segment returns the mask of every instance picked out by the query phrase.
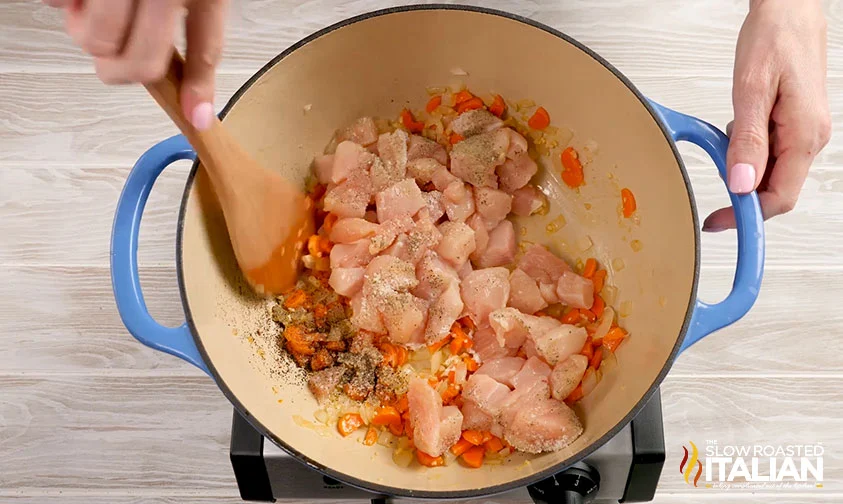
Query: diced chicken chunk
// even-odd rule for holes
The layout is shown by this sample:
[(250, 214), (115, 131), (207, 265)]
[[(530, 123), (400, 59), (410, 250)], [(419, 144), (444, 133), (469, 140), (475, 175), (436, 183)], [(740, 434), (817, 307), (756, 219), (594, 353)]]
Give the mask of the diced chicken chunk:
[(478, 261), (486, 249), (489, 243), (489, 233), (487, 229), (485, 219), (475, 212), (466, 222), (475, 232), (475, 242), (476, 246), (469, 258), (473, 261)]
[(437, 191), (443, 191), (451, 184), (456, 181), (460, 181), (460, 179), (454, 175), (447, 169), (443, 167), (435, 171), (431, 177), (431, 179)]
[(483, 327), (478, 327), (473, 337), (474, 342), (473, 349), (479, 355), (483, 362), (509, 356), (514, 356), (517, 351), (517, 348), (506, 348), (500, 344), (492, 328), (488, 326)]
[(387, 332), (382, 320), (380, 313), (370, 296), (365, 295), (363, 291), (360, 291), (352, 297), (350, 303), (352, 310), (351, 322), (357, 328), (377, 334), (384, 334)]
[(463, 310), (464, 305), (460, 295), (459, 287), (456, 282), (452, 282), (445, 290), (430, 306), (425, 334), (425, 338), (428, 343), (434, 343), (439, 341), (448, 335), (453, 324), (460, 316)]
[(330, 178), (330, 182), (337, 184), (347, 179), (352, 173), (357, 171), (364, 172), (368, 171), (374, 160), (375, 156), (356, 143), (349, 141), (344, 141), (339, 144), (334, 155), (334, 160)]
[(383, 190), (375, 196), (378, 219), (381, 223), (404, 216), (411, 217), (427, 205), (418, 186), (413, 179), (408, 178)]
[(547, 382), (552, 371), (549, 365), (537, 357), (532, 357), (527, 359), (522, 368), (511, 378), (511, 382), (514, 388), (519, 389), (524, 389), (532, 387), (535, 382), (540, 381)]
[(336, 293), (343, 296), (351, 297), (359, 291), (362, 287), (365, 269), (361, 267), (359, 268), (335, 268), (331, 270), (331, 274), (329, 280), (329, 284)]
[(511, 290), (509, 302), (509, 306), (515, 308), (524, 313), (529, 314), (533, 314), (538, 311), (543, 309), (549, 305), (542, 296), (535, 279), (532, 278), (522, 270), (516, 268), (510, 276), (510, 286)]
[(336, 139), (340, 142), (347, 140), (351, 141), (360, 145), (367, 146), (378, 141), (378, 130), (374, 120), (370, 117), (362, 117), (353, 122), (352, 124), (339, 132)]
[(378, 225), (367, 221), (361, 218), (352, 217), (346, 218), (338, 219), (331, 230), (329, 237), (330, 241), (336, 244), (345, 244), (352, 243), (365, 238), (369, 238), (375, 235), (378, 230)]
[(594, 298), (594, 289), (592, 281), (577, 274), (572, 271), (567, 271), (562, 274), (558, 281), (556, 292), (560, 302), (572, 307), (590, 309), (593, 304)]
[(430, 158), (434, 159), (442, 165), (446, 165), (448, 161), (447, 153), (444, 146), (434, 141), (418, 135), (411, 135), (409, 138), (408, 156), (408, 161), (424, 158)]
[(324, 184), (329, 184), (331, 181), (331, 177), (333, 170), (334, 158), (334, 154), (327, 154), (325, 155), (320, 155), (315, 157), (313, 163), (313, 170), (319, 183)]
[(524, 367), (525, 359), (518, 357), (503, 357), (496, 359), (486, 361), (480, 366), (474, 375), (487, 375), (499, 382), (514, 388), (512, 378)]
[(587, 338), (587, 333), (586, 329), (570, 325), (562, 325), (533, 338), (537, 351), (546, 361), (552, 365), (562, 362), (571, 356), (580, 352)]
[(408, 232), (412, 230), (415, 224), (411, 217), (406, 215), (402, 215), (396, 218), (380, 223), (377, 233), (371, 239), (369, 250), (373, 256), (388, 248), (400, 234)]
[(510, 220), (503, 220), (492, 230), (488, 233), (488, 242), (487, 246), (475, 263), (480, 268), (484, 268), (508, 265), (514, 261), (516, 254), (516, 243), (514, 226)]
[(506, 152), (509, 146), (509, 134), (503, 130), (497, 130), (492, 132), (479, 134), (468, 138), (455, 145), (451, 153), (451, 170), (453, 174), (476, 187), (489, 187), (498, 188), (497, 176), (495, 172), (496, 167), (504, 163)]
[(468, 259), (470, 254), (475, 250), (476, 245), (474, 236), (474, 232), (469, 226), (464, 223), (447, 221), (440, 225), (439, 229), (443, 236), (436, 249), (440, 256), (457, 268), (461, 267)]
[(450, 123), (450, 127), (452, 131), (466, 138), (483, 133), (491, 132), (500, 128), (503, 126), (503, 121), (486, 110), (481, 108), (465, 112)]
[(373, 257), (369, 252), (371, 240), (367, 239), (363, 239), (349, 244), (335, 244), (332, 248), (330, 254), (330, 264), (331, 268), (342, 268), (365, 267)]
[(557, 283), (538, 283), (539, 290), (544, 300), (550, 305), (560, 302), (556, 293)]
[(505, 192), (496, 189), (481, 187), (477, 187), (474, 192), (476, 212), (488, 221), (495, 223), (499, 222), (505, 219), (511, 210), (513, 197)]
[(445, 214), (445, 208), (442, 199), (442, 193), (436, 190), (422, 193), (422, 196), (425, 201), (425, 205), (428, 211), (429, 220), (434, 223), (438, 222)]
[(463, 264), (463, 265), (457, 272), (460, 279), (461, 280), (462, 280), (469, 274), (474, 271), (474, 270), (469, 260), (467, 262)]
[(373, 292), (377, 294), (387, 290), (402, 292), (406, 292), (416, 287), (419, 282), (415, 274), (415, 267), (410, 263), (401, 260), (392, 256), (378, 256), (371, 260), (366, 269), (364, 278), (369, 291)]
[(427, 455), (438, 457), (460, 439), (463, 418), (461, 412), (455, 406), (443, 407), (441, 397), (424, 379), (416, 378), (410, 382), (408, 390), (408, 398), (409, 412), (413, 429), (413, 440), (416, 447)]
[(554, 318), (545, 316), (539, 317), (525, 314), (513, 308), (509, 307), (496, 310), (490, 314), (489, 321), (501, 345), (516, 349), (523, 345), (528, 337), (535, 340), (551, 330), (558, 327), (562, 324)]
[(513, 197), (512, 212), (518, 216), (527, 217), (534, 214), (547, 205), (547, 197), (536, 187), (528, 184), (513, 192)]
[(551, 399), (546, 399), (539, 401), (528, 403), (516, 414), (505, 430), (505, 438), (514, 448), (529, 453), (538, 453), (558, 450), (573, 442), (583, 431), (582, 424), (573, 410), (561, 402)]
[(308, 381), (308, 386), (310, 390), (319, 403), (325, 403), (338, 388), (343, 378), (348, 370), (345, 366), (335, 366), (330, 368), (310, 374)]
[(416, 268), (416, 274), (420, 284), (412, 292), (417, 296), (427, 300), (432, 301), (439, 297), (452, 283), (458, 283), (459, 278), (455, 269), (451, 266), (443, 261), (437, 254), (432, 251), (428, 251), (420, 262)]
[[(525, 187), (538, 171), (538, 164), (525, 152), (512, 159), (507, 159), (496, 171), (499, 178), (500, 189), (509, 194), (513, 194), (518, 190)], [(523, 204), (528, 201), (520, 202), (519, 211), (524, 212), (523, 208), (530, 208), (530, 214), (542, 206), (534, 207), (531, 199), (528, 206)], [(543, 203), (544, 202), (539, 195), (533, 195)]]
[(516, 131), (510, 128), (506, 128), (509, 135), (509, 146), (506, 155), (507, 159), (514, 159), (523, 154), (527, 153), (528, 149), (528, 142), (525, 137)]
[(444, 165), (435, 159), (431, 158), (419, 158), (415, 159), (411, 159), (407, 165), (407, 176), (414, 178), (418, 183), (425, 184), (433, 181), (434, 174), (441, 170), (447, 171)]
[(462, 430), (474, 430), (487, 431), (491, 429), (493, 424), (493, 417), (485, 412), (478, 406), (474, 403), (470, 401), (464, 401), (461, 411), (463, 415)]
[(508, 278), (510, 274), (506, 268), (497, 267), (476, 270), (467, 275), (462, 281), (461, 290), (461, 295), (469, 314), (476, 325), (483, 326), (488, 323), (490, 314), (494, 311), (505, 307), (510, 294), (510, 290)]
[(427, 302), (405, 292), (390, 292), (383, 295), (377, 302), (377, 306), (382, 316), (383, 323), (387, 330), (390, 338), (393, 342), (408, 345), (418, 345), (424, 342), (424, 332), (428, 317), (428, 307)]
[(571, 356), (567, 359), (557, 364), (553, 369), (549, 379), (551, 394), (553, 398), (561, 401), (568, 397), (574, 390), (581, 381), (588, 366), (589, 361), (587, 356), (576, 354)]
[(484, 412), (494, 417), (500, 413), (504, 403), (510, 392), (510, 388), (503, 384), (498, 382), (488, 375), (478, 374), (474, 374), (468, 379), (463, 390), (463, 399), (473, 402)]
[(399, 129), (392, 133), (386, 133), (379, 136), (378, 140), (378, 149), (381, 163), (374, 163), (370, 169), (374, 192), (380, 191), (404, 179), (406, 175), (407, 161), (407, 147), (408, 137), (405, 131)]
[(448, 185), (443, 192), (442, 203), (448, 216), (449, 220), (456, 222), (465, 222), (475, 211), (475, 202), (472, 187), (457, 180)]
[(370, 179), (367, 173), (360, 171), (355, 171), (350, 174), (347, 179), (340, 184), (329, 189), (326, 194), (324, 200), (324, 210), (335, 214), (339, 217), (364, 217), (369, 202), (372, 194), (371, 190), (372, 188)]
[(555, 255), (542, 245), (534, 244), (528, 248), (518, 261), (517, 267), (541, 283), (555, 284), (564, 272), (571, 270), (570, 266), (562, 259)]

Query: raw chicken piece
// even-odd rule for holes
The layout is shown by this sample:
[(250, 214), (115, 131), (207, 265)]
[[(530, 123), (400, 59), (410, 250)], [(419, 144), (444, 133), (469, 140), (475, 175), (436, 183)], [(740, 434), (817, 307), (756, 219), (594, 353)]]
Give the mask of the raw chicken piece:
[(340, 184), (328, 189), (324, 199), (324, 210), (335, 214), (339, 217), (364, 217), (369, 202), (372, 194), (371, 190), (372, 186), (369, 175), (363, 171), (355, 171), (348, 175), (347, 179)]
[(413, 291), (414, 295), (427, 300), (432, 301), (439, 297), (448, 287), (451, 283), (458, 283), (459, 278), (455, 269), (447, 264), (433, 251), (427, 251), (416, 268), (416, 274), (419, 281), (418, 285)]
[(507, 150), (506, 157), (509, 159), (515, 159), (528, 151), (528, 141), (520, 133), (510, 128), (506, 128), (509, 135), (509, 146)]
[(348, 369), (344, 366), (339, 365), (310, 374), (308, 381), (308, 387), (316, 399), (320, 404), (326, 402), (337, 389)]
[(443, 192), (442, 203), (450, 220), (456, 222), (464, 222), (475, 212), (475, 203), (472, 187), (458, 180), (455, 180), (448, 185)]
[(353, 314), (350, 320), (355, 327), (367, 331), (377, 334), (382, 334), (386, 333), (386, 329), (381, 318), (381, 316), (371, 298), (361, 291), (351, 297), (350, 304)]
[(464, 306), (463, 302), (460, 296), (459, 285), (455, 282), (451, 282), (445, 290), (431, 305), (428, 315), (428, 319), (425, 331), (425, 338), (428, 344), (437, 342), (448, 335), (453, 324), (460, 316), (463, 310)]
[(497, 223), (505, 219), (511, 210), (513, 197), (505, 192), (495, 189), (481, 187), (477, 187), (474, 192), (476, 212), (489, 222), (493, 223)]
[(541, 335), (535, 336), (531, 336), (538, 352), (546, 361), (552, 365), (562, 362), (572, 355), (579, 353), (582, 349), (587, 337), (587, 333), (586, 329), (570, 325), (562, 325)]
[(526, 315), (513, 308), (504, 308), (493, 311), (489, 316), (489, 321), (491, 326), (495, 333), (499, 345), (509, 348), (517, 349), (522, 346), (529, 335), (529, 330), (526, 320)]
[(447, 171), (444, 165), (435, 159), (431, 158), (420, 158), (416, 159), (411, 159), (407, 165), (407, 176), (414, 178), (418, 183), (425, 184), (433, 180), (433, 175), (440, 170), (445, 170)]
[(536, 187), (528, 184), (513, 192), (513, 197), (512, 212), (518, 216), (527, 217), (534, 214), (547, 205), (547, 197)]
[(393, 342), (408, 345), (418, 345), (424, 342), (424, 332), (428, 317), (428, 307), (427, 302), (416, 297), (409, 293), (393, 291), (385, 294), (377, 299), (376, 305), (381, 314), (382, 319), (390, 338)]
[(405, 235), (403, 254), (409, 262), (416, 264), (423, 258), (428, 251), (436, 247), (443, 240), (443, 235), (434, 223), (430, 218), (428, 210), (425, 207), (418, 212), (414, 228)]
[(473, 336), (474, 343), (473, 348), (475, 352), (479, 355), (483, 362), (509, 356), (514, 356), (517, 351), (515, 348), (506, 348), (500, 345), (493, 330), (488, 326), (478, 328)]
[(352, 218), (346, 218), (338, 219), (331, 230), (329, 237), (330, 241), (336, 244), (345, 244), (352, 243), (365, 238), (369, 238), (375, 234), (378, 230), (379, 226), (364, 219), (354, 217)]
[(409, 138), (408, 156), (408, 161), (424, 158), (430, 158), (434, 159), (442, 165), (446, 165), (448, 161), (447, 153), (444, 146), (434, 141), (418, 135), (411, 135)]
[(407, 262), (392, 256), (378, 256), (373, 259), (366, 268), (365, 275), (364, 291), (367, 295), (371, 294), (378, 296), (387, 291), (391, 291), (406, 292), (416, 287), (419, 282), (415, 274), (415, 269), (413, 265)]
[(386, 133), (379, 136), (378, 140), (378, 147), (381, 163), (374, 163), (370, 169), (373, 187), (374, 192), (378, 192), (404, 179), (406, 175), (407, 157), (407, 147), (408, 137), (405, 131), (399, 129), (392, 133)]
[(443, 236), (436, 249), (440, 256), (457, 268), (461, 267), (468, 259), (470, 254), (475, 250), (476, 244), (473, 230), (467, 224), (460, 222), (454, 222), (446, 221), (438, 227)]
[(445, 208), (442, 199), (442, 193), (435, 190), (422, 193), (428, 213), (429, 219), (434, 223), (438, 222), (445, 214)]
[(449, 170), (443, 167), (435, 171), (431, 177), (431, 179), (437, 191), (443, 191), (451, 184), (456, 181), (460, 181), (460, 179), (453, 175)]
[(512, 378), (524, 367), (525, 359), (518, 357), (504, 357), (501, 358), (485, 361), (476, 372), (475, 375), (487, 375), (499, 382), (514, 388)]
[(474, 269), (473, 268), (470, 262), (471, 261), (466, 261), (463, 265), (457, 272), (460, 279), (461, 280), (463, 280), (468, 274), (472, 273)]
[(406, 215), (402, 215), (398, 217), (381, 223), (376, 234), (371, 238), (371, 242), (369, 250), (372, 255), (376, 255), (390, 246), (401, 233), (405, 233), (411, 231), (415, 224), (411, 217)]
[[(518, 190), (525, 187), (538, 171), (538, 165), (527, 153), (523, 153), (513, 159), (507, 159), (496, 171), (499, 178), (500, 185), (500, 189), (509, 194), (513, 194)], [(530, 203), (530, 212), (534, 211)]]
[(535, 280), (520, 269), (515, 269), (510, 276), (510, 286), (511, 290), (509, 302), (509, 306), (515, 308), (524, 313), (529, 314), (533, 314), (538, 311), (543, 309), (549, 305), (542, 296)]
[(378, 141), (378, 130), (374, 120), (370, 117), (362, 117), (353, 122), (353, 123), (338, 133), (336, 141), (341, 142), (347, 140), (351, 141), (360, 145), (367, 146)]
[(462, 281), (461, 290), (461, 295), (470, 316), (477, 326), (485, 326), (489, 320), (489, 315), (494, 311), (505, 307), (509, 297), (510, 289), (508, 278), (510, 274), (506, 268), (496, 267), (476, 270), (467, 275)]
[(367, 239), (363, 239), (349, 244), (335, 244), (332, 248), (330, 254), (330, 268), (342, 268), (363, 267), (367, 265), (373, 256), (369, 252), (371, 240)]
[(491, 132), (500, 128), (503, 126), (503, 121), (486, 110), (481, 108), (465, 112), (459, 116), (450, 123), (450, 127), (452, 131), (466, 138), (482, 133)]
[(572, 307), (590, 309), (594, 301), (594, 289), (592, 281), (577, 274), (572, 271), (567, 271), (562, 274), (558, 281), (556, 292), (560, 302)]
[(537, 357), (532, 357), (527, 359), (523, 366), (511, 379), (511, 383), (515, 389), (528, 389), (532, 387), (536, 381), (540, 381), (547, 382), (552, 371), (549, 365)]
[(493, 424), (493, 417), (485, 412), (478, 406), (471, 401), (464, 401), (461, 411), (463, 415), (462, 430), (473, 430), (486, 431), (490, 430)]
[(376, 211), (372, 210), (367, 210), (364, 216), (364, 219), (369, 222), (376, 224), (378, 224), (377, 213)]
[(454, 175), (477, 187), (498, 187), (497, 178), (495, 171), (496, 167), (504, 163), (505, 155), (509, 145), (509, 134), (504, 130), (499, 130), (492, 132), (479, 134), (468, 138), (456, 144), (451, 151), (451, 170)]
[(524, 354), (528, 359), (534, 357), (541, 357), (537, 350), (534, 341), (531, 339), (527, 339), (524, 344), (521, 348)]
[(486, 248), (475, 263), (480, 268), (486, 268), (511, 264), (514, 260), (516, 255), (516, 244), (514, 227), (511, 221), (503, 220), (492, 230), (488, 233), (488, 243)]
[(313, 163), (313, 170), (319, 183), (324, 184), (329, 184), (331, 181), (331, 175), (333, 170), (334, 156), (333, 154), (327, 154), (325, 155), (320, 155), (315, 157)]
[(517, 413), (506, 428), (504, 437), (515, 449), (530, 453), (538, 453), (558, 450), (573, 442), (583, 431), (582, 424), (573, 410), (561, 402), (551, 399), (545, 399), (538, 401), (527, 403)]
[(464, 387), (463, 392), (463, 396), (465, 400), (473, 402), (484, 412), (494, 417), (500, 413), (504, 403), (510, 393), (510, 389), (505, 385), (498, 382), (489, 376), (481, 374), (474, 374), (469, 378)]
[(576, 354), (557, 364), (553, 369), (549, 379), (551, 394), (553, 398), (561, 401), (568, 397), (574, 390), (581, 381), (589, 363), (588, 357), (580, 354)]
[(411, 262), (407, 248), (408, 240), (408, 235), (402, 232), (389, 247), (380, 253), (380, 255), (388, 255), (393, 256), (404, 261)]
[(489, 241), (489, 233), (486, 226), (486, 221), (479, 214), (475, 213), (465, 222), (475, 231), (475, 242), (476, 246), (469, 258), (473, 261), (478, 261), (487, 248)]
[(378, 220), (382, 223), (404, 216), (411, 217), (427, 205), (418, 186), (413, 179), (408, 178), (389, 187), (378, 193), (375, 198)]
[(343, 296), (351, 297), (359, 291), (362, 287), (365, 269), (361, 267), (359, 268), (335, 268), (331, 270), (331, 274), (329, 280), (329, 284), (336, 293)]
[(570, 266), (562, 259), (555, 255), (542, 245), (535, 244), (528, 248), (518, 261), (517, 267), (541, 283), (555, 284), (565, 271), (570, 271)]
[(334, 155), (334, 160), (330, 178), (330, 182), (337, 184), (347, 179), (354, 171), (367, 171), (372, 164), (375, 156), (356, 143), (349, 141), (344, 141), (339, 144)]
[(538, 285), (540, 293), (543, 299), (550, 305), (560, 302), (556, 293), (557, 287), (557, 283), (539, 283)]
[(407, 395), (411, 422), (413, 426), (413, 441), (416, 447), (424, 453), (437, 458), (460, 439), (463, 416), (457, 407), (453, 406), (443, 407), (441, 397), (424, 379), (416, 378), (410, 382)]

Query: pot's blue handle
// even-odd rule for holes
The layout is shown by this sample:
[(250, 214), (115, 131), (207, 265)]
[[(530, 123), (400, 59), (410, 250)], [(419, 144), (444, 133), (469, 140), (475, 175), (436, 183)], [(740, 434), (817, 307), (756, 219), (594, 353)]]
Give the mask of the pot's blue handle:
[(169, 164), (182, 159), (195, 159), (196, 154), (184, 136), (178, 135), (158, 143), (141, 156), (129, 174), (116, 209), (111, 241), (111, 272), (113, 289), (118, 311), (124, 324), (132, 335), (142, 343), (152, 348), (181, 358), (208, 373), (208, 369), (195, 344), (189, 328), (186, 323), (174, 328), (166, 327), (157, 323), (148, 312), (143, 296), (138, 273), (137, 252), (140, 224), (145, 205), (151, 190), (158, 176)]
[[(755, 192), (744, 195), (739, 195), (729, 192), (736, 219), (738, 243), (737, 266), (732, 291), (724, 300), (716, 304), (708, 304), (697, 300), (690, 326), (679, 351), (683, 351), (707, 335), (731, 324), (743, 317), (754, 304), (758, 296), (763, 275), (765, 243), (764, 238), (764, 223), (758, 197)], [(651, 101), (653, 106), (675, 141), (688, 141), (702, 147), (713, 159), (722, 179), (726, 181), (726, 156), (729, 140), (727, 136), (717, 128), (710, 124), (694, 117), (679, 113)]]

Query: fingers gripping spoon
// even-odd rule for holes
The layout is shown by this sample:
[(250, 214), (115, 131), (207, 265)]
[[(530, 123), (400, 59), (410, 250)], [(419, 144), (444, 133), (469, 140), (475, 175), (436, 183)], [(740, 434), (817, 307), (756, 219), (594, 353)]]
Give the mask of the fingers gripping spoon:
[(174, 122), (192, 145), (208, 175), (221, 206), (236, 259), (248, 282), (257, 293), (268, 295), (279, 294), (295, 284), (301, 255), (307, 238), (313, 234), (313, 214), (311, 201), (302, 191), (280, 175), (258, 164), (235, 140), (215, 116), (209, 129), (198, 131), (183, 114), (179, 96), (183, 75), (184, 60), (175, 48), (167, 75), (159, 81), (145, 85), (148, 91)]

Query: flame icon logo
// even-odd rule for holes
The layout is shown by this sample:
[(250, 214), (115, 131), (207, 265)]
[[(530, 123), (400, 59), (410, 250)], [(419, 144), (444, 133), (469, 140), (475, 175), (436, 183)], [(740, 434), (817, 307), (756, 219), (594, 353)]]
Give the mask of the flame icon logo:
[[(699, 462), (699, 453), (697, 447), (693, 442), (689, 441), (689, 442), (692, 449), (689, 454), (689, 449), (683, 446), (684, 456), (680, 464), (680, 473), (683, 474), (685, 482), (689, 484), (693, 483), (694, 487), (698, 487), (698, 482), (702, 474), (702, 465), (700, 460)], [(691, 481), (691, 476), (696, 468), (696, 473), (693, 477), (693, 481)]]

